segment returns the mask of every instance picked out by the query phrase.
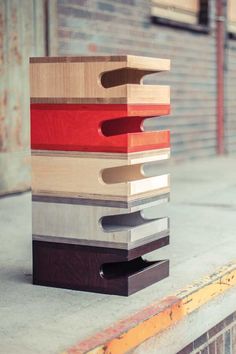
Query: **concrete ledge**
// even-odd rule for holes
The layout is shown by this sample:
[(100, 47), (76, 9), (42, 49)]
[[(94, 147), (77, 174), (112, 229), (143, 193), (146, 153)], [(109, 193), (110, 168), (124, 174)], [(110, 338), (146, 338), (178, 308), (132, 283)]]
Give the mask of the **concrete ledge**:
[[(234, 286), (235, 273), (236, 221), (235, 215), (236, 207), (236, 179), (235, 158), (229, 157), (194, 161), (173, 166), (171, 202), (168, 210), (160, 209), (160, 216), (170, 215), (171, 223), (171, 245), (147, 255), (147, 260), (170, 259), (170, 277), (143, 290), (127, 298), (38, 286), (32, 286), (31, 255), (32, 241), (31, 218), (31, 197), (29, 193), (0, 199), (0, 243), (1, 247), (0, 266), (0, 318), (4, 318), (0, 331), (1, 350), (8, 354), (54, 354), (76, 350), (83, 342), (84, 352), (109, 353), (110, 349), (120, 354), (127, 345), (131, 352), (137, 354), (174, 354), (193, 341), (236, 310), (235, 298), (236, 290)], [(120, 349), (118, 344), (123, 343)]]
[(103, 331), (81, 342), (67, 350), (62, 354), (80, 354), (85, 353), (96, 354), (106, 353), (115, 354), (128, 352), (144, 342), (148, 339), (156, 335), (194, 311), (203, 305), (236, 285), (236, 262), (232, 262), (227, 265), (222, 267), (212, 274), (203, 278), (187, 287), (179, 291), (175, 294), (153, 304), (141, 310), (135, 314), (125, 319), (118, 322), (114, 325)]

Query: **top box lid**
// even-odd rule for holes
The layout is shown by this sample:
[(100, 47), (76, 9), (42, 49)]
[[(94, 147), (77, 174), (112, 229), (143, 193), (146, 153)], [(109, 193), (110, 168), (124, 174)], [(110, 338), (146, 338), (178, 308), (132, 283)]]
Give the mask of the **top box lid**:
[(142, 85), (142, 79), (145, 75), (170, 70), (170, 60), (127, 55), (125, 56), (86, 56), (64, 57), (42, 57), (30, 58), (30, 75), (31, 103), (91, 103), (146, 104), (170, 104), (170, 91), (169, 86), (151, 85)]

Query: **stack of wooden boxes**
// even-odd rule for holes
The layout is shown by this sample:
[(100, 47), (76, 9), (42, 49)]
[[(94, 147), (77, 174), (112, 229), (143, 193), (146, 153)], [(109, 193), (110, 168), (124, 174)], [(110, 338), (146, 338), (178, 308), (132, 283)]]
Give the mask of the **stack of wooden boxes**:
[[(32, 188), (33, 194), (33, 283), (37, 284), (113, 294), (129, 295), (169, 275), (169, 260), (147, 261), (141, 257), (145, 254), (169, 244), (169, 223), (167, 217), (148, 218), (144, 211), (169, 200), (169, 175), (161, 173), (164, 161), (170, 157), (170, 140), (169, 131), (143, 132), (143, 122), (145, 118), (170, 114), (170, 95), (168, 86), (144, 85), (141, 79), (147, 74), (169, 70), (170, 60), (130, 56), (103, 56), (99, 57), (58, 57), (30, 58), (31, 97)], [(158, 171), (153, 177), (153, 166)]]

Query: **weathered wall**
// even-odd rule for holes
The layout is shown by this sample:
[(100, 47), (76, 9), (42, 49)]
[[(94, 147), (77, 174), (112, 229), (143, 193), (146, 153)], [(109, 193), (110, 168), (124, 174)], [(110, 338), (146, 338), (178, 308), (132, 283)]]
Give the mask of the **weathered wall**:
[(29, 89), (28, 66), (29, 55), (44, 55), (44, 15), (43, 0), (36, 0), (32, 1), (26, 0), (0, 0), (0, 103), (0, 194), (4, 194), (10, 192), (21, 191), (30, 188), (29, 140)]
[(236, 40), (228, 40), (228, 49), (226, 53), (227, 70), (226, 79), (226, 103), (227, 103), (226, 107), (225, 128), (225, 135), (227, 152), (231, 153), (236, 152)]
[[(153, 121), (155, 128), (170, 128), (172, 132), (173, 155), (177, 158), (182, 159), (193, 157), (214, 155), (216, 150), (216, 127), (215, 122), (216, 118), (216, 75), (214, 30), (209, 35), (194, 33), (156, 25), (151, 23), (150, 16), (150, 2), (146, 0), (118, 0), (114, 1), (104, 0), (58, 0), (58, 55), (92, 54), (90, 55), (105, 54), (126, 53), (167, 58), (172, 58), (172, 69), (170, 74), (158, 74), (152, 81), (159, 83), (170, 84), (172, 89), (172, 112), (171, 117)], [(211, 19), (214, 14), (214, 6), (211, 6)], [(210, 27), (214, 26), (213, 20)], [(211, 5), (215, 4), (211, 0)]]

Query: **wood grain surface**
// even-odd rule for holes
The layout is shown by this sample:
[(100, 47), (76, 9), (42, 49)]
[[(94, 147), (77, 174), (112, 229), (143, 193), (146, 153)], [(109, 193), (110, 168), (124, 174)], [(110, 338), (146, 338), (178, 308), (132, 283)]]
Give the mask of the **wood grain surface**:
[[(169, 174), (163, 174), (159, 176), (149, 177), (145, 176), (143, 169), (144, 163), (134, 164), (132, 158), (128, 161), (129, 166), (124, 167), (124, 161), (116, 158), (108, 158), (106, 154), (100, 155), (91, 155), (83, 153), (72, 154), (57, 152), (42, 151), (32, 155), (32, 190), (34, 194), (69, 196), (72, 194), (85, 198), (98, 196), (102, 196), (107, 199), (114, 197), (123, 200), (140, 195), (161, 194), (168, 191), (169, 187)], [(117, 179), (114, 184), (114, 178), (112, 175), (112, 168), (116, 168), (115, 171)], [(157, 172), (158, 170), (158, 163), (161, 155), (157, 153)], [(106, 180), (104, 180), (103, 175), (107, 169)], [(164, 167), (160, 165), (160, 173)], [(156, 161), (154, 155), (152, 160)], [(121, 167), (120, 171), (116, 167)]]
[(104, 103), (157, 104), (170, 104), (170, 91), (169, 86), (153, 85), (142, 85), (142, 77), (147, 74), (169, 70), (170, 66), (170, 61), (166, 59), (160, 59), (130, 56), (112, 58), (110, 57), (101, 57), (97, 59), (89, 57), (47, 58), (41, 58), (31, 59), (30, 64), (30, 79), (31, 103)]
[(143, 252), (150, 251), (156, 248), (156, 244), (150, 244), (149, 249), (146, 245), (144, 250), (142, 247), (129, 251), (97, 247), (93, 247), (46, 242), (33, 241), (33, 283), (39, 285), (67, 288), (76, 290), (89, 291), (127, 296), (152, 284), (168, 276), (169, 274), (169, 263), (167, 260), (157, 261), (147, 261), (142, 258)]
[(30, 57), (30, 63), (57, 63), (82, 62), (80, 63), (87, 62), (101, 62), (105, 64), (111, 62), (121, 62), (124, 67), (143, 70), (147, 70), (148, 69), (154, 71), (170, 71), (170, 59), (163, 59), (150, 57), (130, 55), (120, 55), (104, 56), (64, 56), (36, 57)]
[(65, 243), (65, 239), (72, 241), (82, 240), (85, 245), (86, 240), (91, 241), (107, 242), (107, 247), (112, 247), (108, 244), (113, 244), (117, 243), (121, 245), (125, 248), (129, 248), (128, 245), (135, 242), (146, 243), (145, 239), (158, 234), (169, 233), (169, 225), (168, 218), (161, 212), (161, 206), (153, 208), (148, 208), (145, 210), (152, 209), (156, 218), (149, 219), (145, 217), (142, 210), (136, 211), (129, 213), (122, 209), (105, 207), (58, 203), (33, 202), (32, 209), (32, 230), (34, 235), (41, 236), (50, 237), (50, 241), (55, 236), (59, 241), (61, 237)]
[(170, 112), (170, 105), (142, 105), (130, 106), (123, 104), (118, 105), (112, 104), (96, 104), (86, 105), (78, 104), (74, 105), (70, 104), (31, 104), (31, 145), (32, 149), (50, 150), (67, 150), (117, 152), (129, 152), (167, 148), (170, 146), (170, 135), (168, 131), (143, 132), (143, 120), (147, 117), (166, 115)]

